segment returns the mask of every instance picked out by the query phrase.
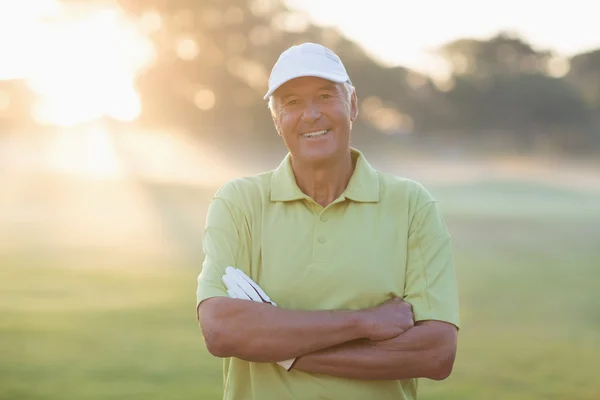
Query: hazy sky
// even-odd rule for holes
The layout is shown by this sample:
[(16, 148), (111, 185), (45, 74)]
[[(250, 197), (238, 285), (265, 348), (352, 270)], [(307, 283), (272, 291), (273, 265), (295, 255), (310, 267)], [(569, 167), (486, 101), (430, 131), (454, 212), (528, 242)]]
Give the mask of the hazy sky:
[(600, 0), (407, 0), (284, 0), (291, 8), (306, 10), (317, 24), (337, 26), (348, 37), (361, 44), (366, 50), (386, 63), (401, 65), (427, 71), (431, 68), (431, 60), (426, 54), (427, 50), (448, 41), (462, 37), (488, 38), (501, 30), (509, 30), (519, 34), (536, 48), (553, 50), (564, 56), (600, 47)]

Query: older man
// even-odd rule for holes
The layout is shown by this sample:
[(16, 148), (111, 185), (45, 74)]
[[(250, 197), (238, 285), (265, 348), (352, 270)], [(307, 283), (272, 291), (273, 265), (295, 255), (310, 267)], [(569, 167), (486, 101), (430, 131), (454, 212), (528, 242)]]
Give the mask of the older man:
[[(350, 146), (351, 128), (358, 115), (357, 97), (341, 59), (330, 50), (318, 44), (305, 43), (283, 51), (272, 70), (266, 95), (274, 123), (289, 152), (276, 170), (227, 182), (216, 194), (208, 210), (204, 241), (205, 261), (197, 283), (198, 318), (209, 352), (224, 359), (224, 399), (378, 399), (416, 399), (418, 378), (444, 379), (450, 374), (454, 362), (459, 321), (458, 300), (450, 237), (436, 201), (423, 186), (413, 181), (377, 171), (369, 165), (362, 153)], [(228, 265), (240, 269), (264, 290), (277, 305), (230, 298), (222, 279)], [(295, 360), (292, 367), (278, 362)]]

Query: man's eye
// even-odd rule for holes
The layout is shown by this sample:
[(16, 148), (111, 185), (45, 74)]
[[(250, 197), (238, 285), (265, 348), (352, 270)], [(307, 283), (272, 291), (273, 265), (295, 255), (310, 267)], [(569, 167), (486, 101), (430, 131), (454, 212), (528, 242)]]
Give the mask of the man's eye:
[(297, 104), (298, 102), (298, 100), (291, 100), (287, 102), (286, 105), (287, 106), (293, 106)]
[(322, 94), (319, 96), (323, 99), (327, 99), (331, 97), (333, 97), (329, 94), (326, 93)]

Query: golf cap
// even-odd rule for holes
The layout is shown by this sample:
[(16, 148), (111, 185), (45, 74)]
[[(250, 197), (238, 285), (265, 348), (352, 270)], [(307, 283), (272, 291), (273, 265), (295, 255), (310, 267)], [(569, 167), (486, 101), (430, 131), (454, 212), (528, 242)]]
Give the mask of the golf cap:
[(268, 90), (263, 99), (267, 100), (280, 86), (289, 81), (296, 78), (308, 76), (318, 77), (339, 83), (349, 81), (349, 77), (341, 60), (333, 51), (321, 45), (308, 42), (298, 45), (292, 46), (283, 52), (273, 67), (268, 82)]

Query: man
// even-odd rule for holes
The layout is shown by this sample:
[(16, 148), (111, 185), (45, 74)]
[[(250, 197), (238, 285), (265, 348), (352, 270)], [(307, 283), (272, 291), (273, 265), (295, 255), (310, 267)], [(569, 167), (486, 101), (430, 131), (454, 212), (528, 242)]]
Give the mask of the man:
[[(272, 69), (266, 96), (276, 129), (290, 152), (276, 170), (228, 182), (217, 192), (208, 210), (204, 241), (205, 261), (198, 279), (198, 317), (208, 350), (215, 356), (224, 358), (224, 399), (416, 399), (417, 378), (446, 379), (454, 363), (459, 322), (457, 293), (449, 234), (435, 199), (418, 183), (374, 170), (359, 151), (350, 147), (350, 131), (358, 113), (357, 97), (341, 59), (329, 49), (314, 43), (305, 43), (285, 50)], [(277, 306), (229, 297), (223, 278), (228, 266), (240, 269), (264, 290)], [(277, 362), (296, 360), (289, 371)]]

